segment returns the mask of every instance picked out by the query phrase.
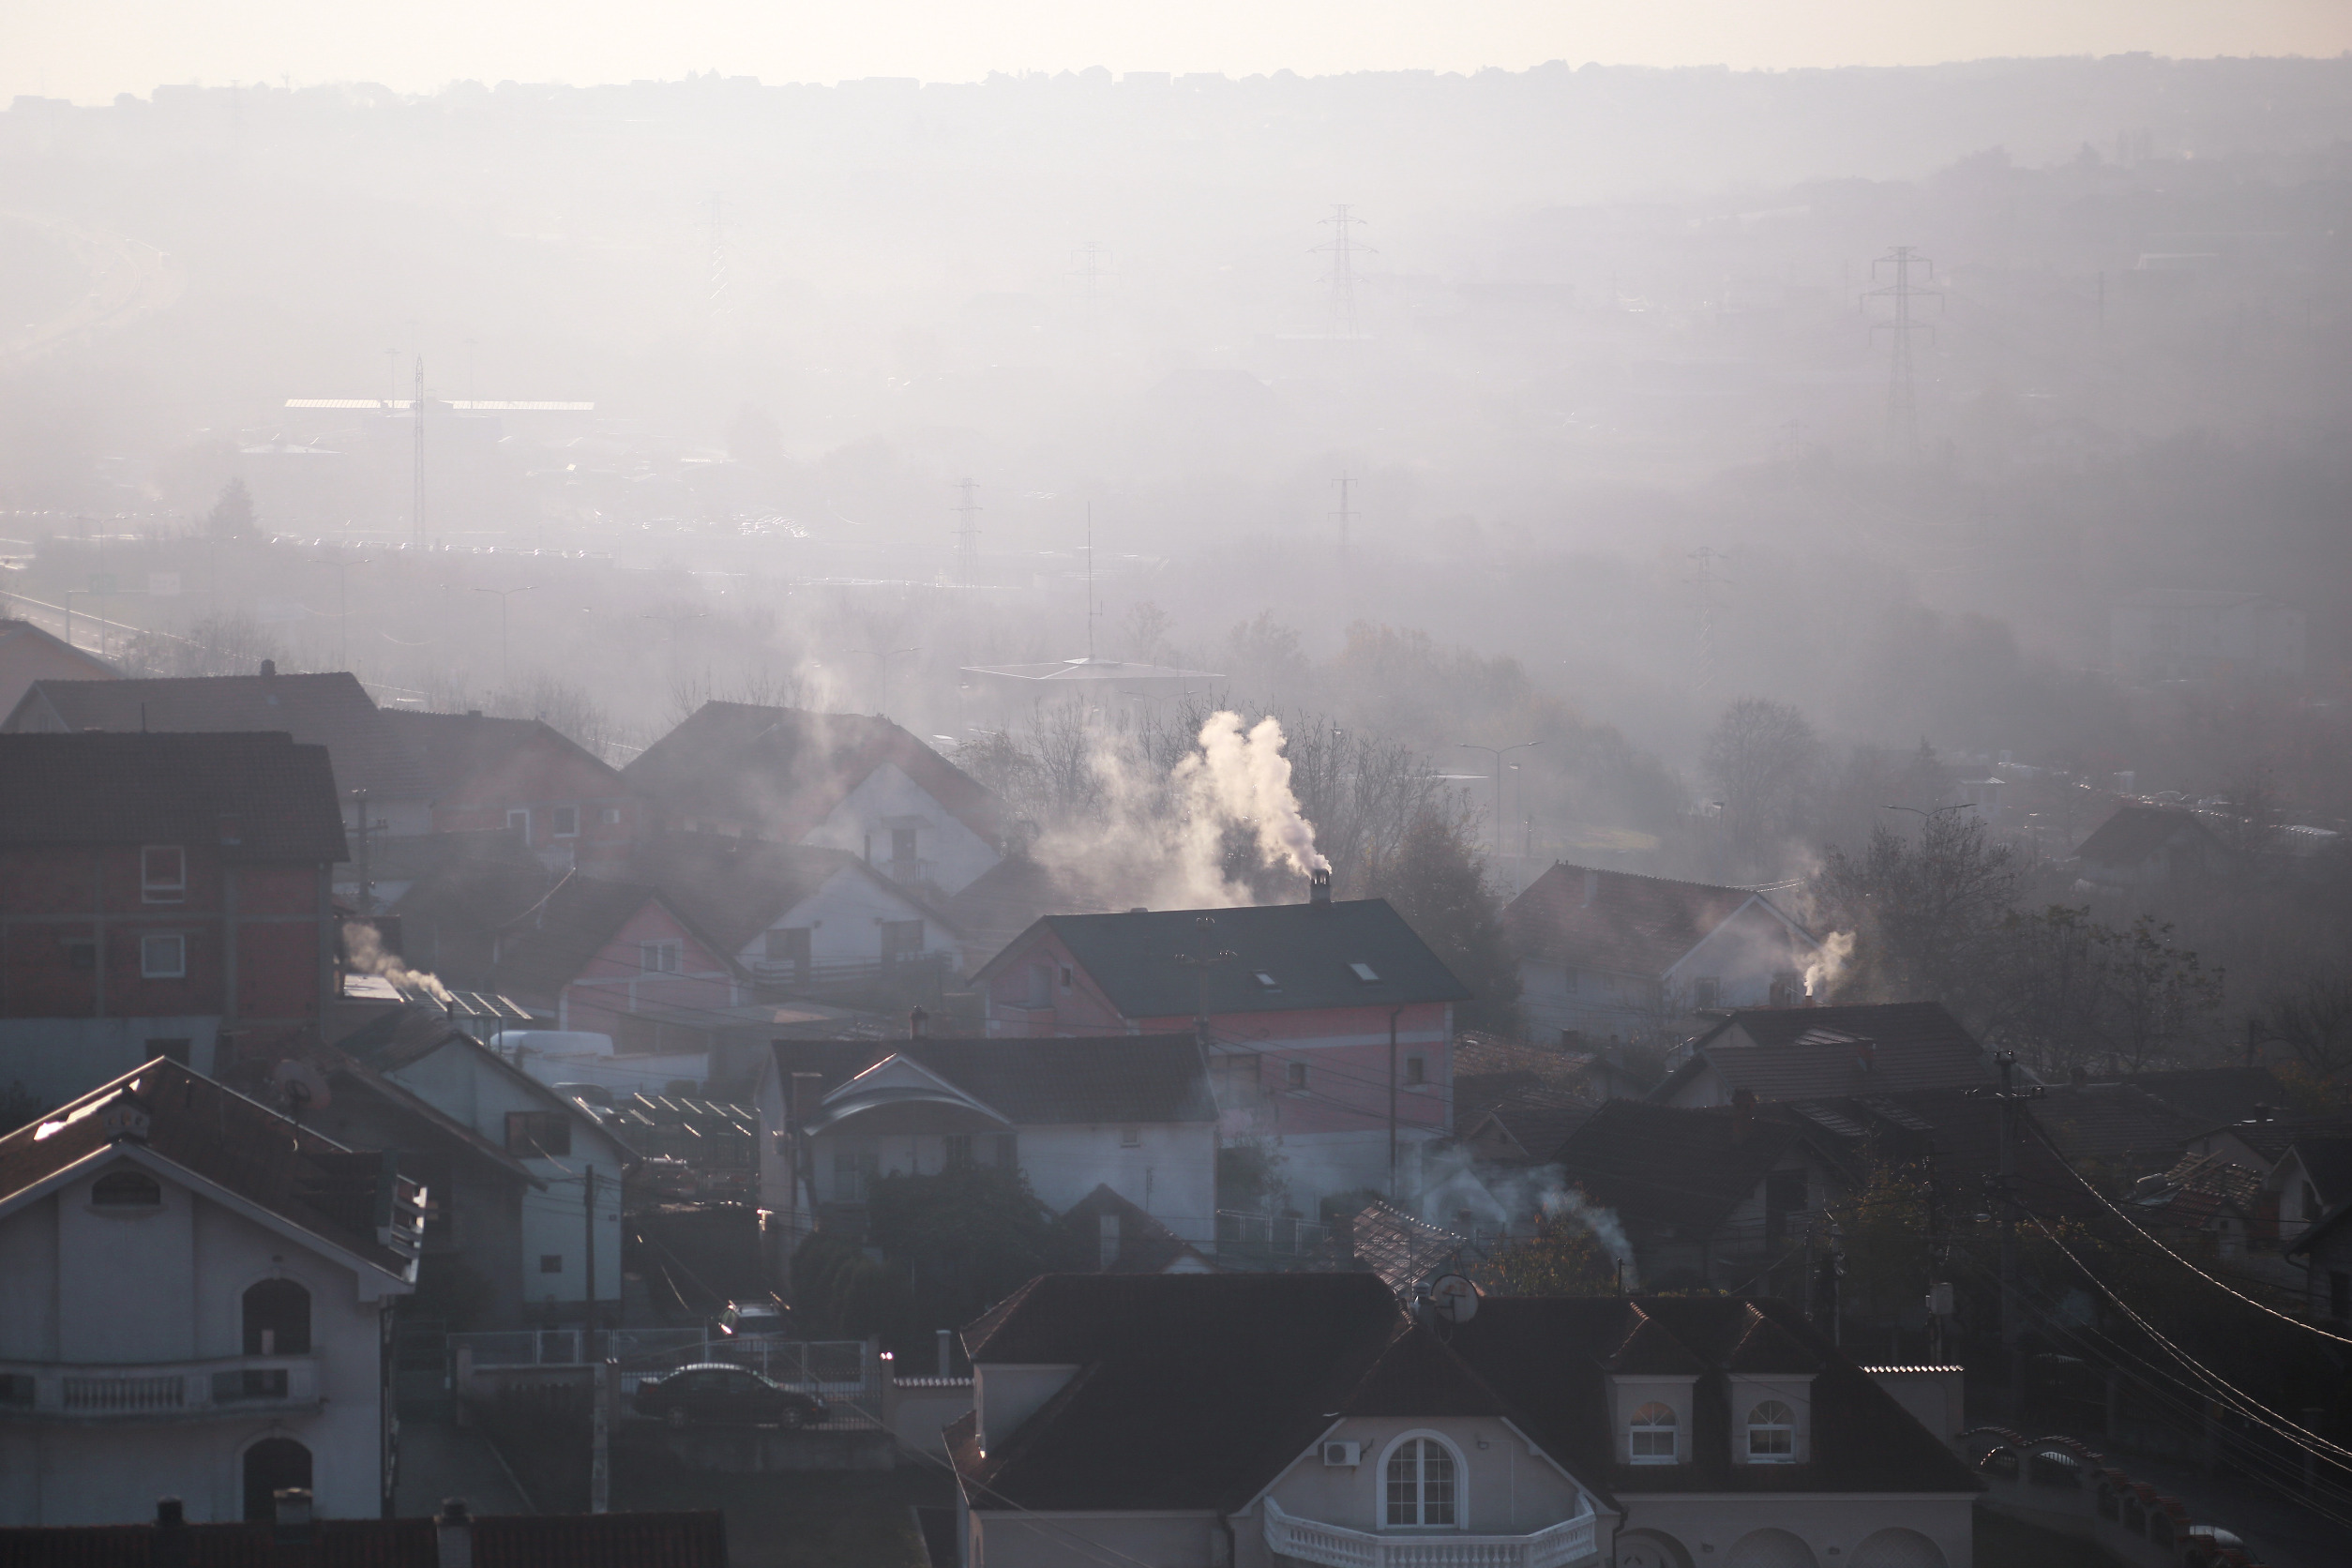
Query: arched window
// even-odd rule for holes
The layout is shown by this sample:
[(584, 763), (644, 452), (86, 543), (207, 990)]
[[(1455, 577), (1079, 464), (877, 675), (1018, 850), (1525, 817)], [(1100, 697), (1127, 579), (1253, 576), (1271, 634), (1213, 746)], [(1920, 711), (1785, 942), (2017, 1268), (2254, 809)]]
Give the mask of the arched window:
[(1670, 1406), (1660, 1402), (1643, 1404), (1634, 1411), (1630, 1427), (1629, 1456), (1633, 1464), (1670, 1464), (1676, 1462), (1678, 1455), (1676, 1413)]
[(243, 1489), (244, 1517), (249, 1521), (269, 1522), (274, 1516), (274, 1493), (279, 1489), (312, 1486), (312, 1455), (301, 1442), (289, 1438), (270, 1437), (256, 1442), (245, 1452), (243, 1462)]
[(1385, 1524), (1392, 1528), (1451, 1527), (1457, 1523), (1457, 1488), (1455, 1458), (1442, 1444), (1433, 1439), (1414, 1438), (1404, 1440), (1392, 1451), (1385, 1469)]
[(1764, 1400), (1752, 1409), (1747, 1419), (1748, 1459), (1752, 1463), (1794, 1463), (1796, 1455), (1795, 1413), (1789, 1406), (1778, 1400)]
[(161, 1190), (157, 1179), (143, 1170), (125, 1168), (112, 1171), (99, 1177), (92, 1185), (91, 1202), (95, 1207), (154, 1207), (161, 1204)]
[(243, 1296), (243, 1335), (245, 1355), (304, 1355), (310, 1350), (310, 1295), (305, 1288), (291, 1279), (276, 1278), (257, 1282)]

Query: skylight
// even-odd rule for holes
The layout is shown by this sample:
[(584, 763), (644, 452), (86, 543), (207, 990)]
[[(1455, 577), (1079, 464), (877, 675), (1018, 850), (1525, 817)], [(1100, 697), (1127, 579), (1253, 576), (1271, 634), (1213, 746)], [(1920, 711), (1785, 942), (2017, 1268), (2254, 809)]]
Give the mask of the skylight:
[(1376, 983), (1380, 978), (1372, 966), (1361, 960), (1350, 962), (1349, 968), (1358, 980), (1364, 983)]
[(1261, 971), (1256, 972), (1255, 978), (1263, 988), (1271, 990), (1279, 988), (1277, 980), (1269, 972)]

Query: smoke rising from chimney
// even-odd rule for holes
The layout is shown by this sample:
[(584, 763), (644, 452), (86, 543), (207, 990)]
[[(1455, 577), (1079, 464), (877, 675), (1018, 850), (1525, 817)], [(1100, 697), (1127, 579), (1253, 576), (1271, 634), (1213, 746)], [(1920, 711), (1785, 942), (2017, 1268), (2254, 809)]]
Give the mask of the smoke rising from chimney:
[(384, 950), (377, 927), (351, 921), (343, 926), (344, 943), (350, 967), (354, 972), (382, 978), (396, 986), (422, 991), (445, 1006), (453, 1001), (450, 991), (434, 974), (409, 969), (399, 956)]

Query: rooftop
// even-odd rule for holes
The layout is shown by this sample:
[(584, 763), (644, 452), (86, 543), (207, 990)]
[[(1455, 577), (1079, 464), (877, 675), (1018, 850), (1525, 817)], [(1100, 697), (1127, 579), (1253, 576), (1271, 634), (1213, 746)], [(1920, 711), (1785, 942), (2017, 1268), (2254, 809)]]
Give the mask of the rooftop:
[(383, 722), (411, 751), (432, 798), (443, 799), (455, 794), (474, 779), (506, 761), (522, 746), (535, 745), (569, 753), (580, 763), (605, 776), (614, 796), (626, 792), (619, 772), (542, 720), (490, 716), (478, 713), (429, 713), (398, 709), (382, 710)]
[(0, 733), (0, 846), (206, 845), (229, 860), (340, 862), (348, 849), (327, 751), (322, 746), (294, 744), (284, 733)]
[[(1214, 1122), (1217, 1116), (1203, 1053), (1192, 1035), (1186, 1033), (1079, 1038), (1009, 1038), (879, 1041), (778, 1041), (772, 1047), (779, 1074), (816, 1073), (827, 1096), (859, 1076), (897, 1057), (915, 1064), (1018, 1125)], [(854, 1091), (833, 1103), (834, 1115), (857, 1096)]]
[(1802, 968), (1800, 954), (1818, 945), (1760, 894), (1748, 889), (1676, 881), (1556, 862), (1508, 905), (1502, 916), (1507, 936), (1520, 954), (1606, 972), (1655, 977), (1663, 974), (1726, 920), (1754, 901), (1780, 915), (1788, 938), (1788, 967)]

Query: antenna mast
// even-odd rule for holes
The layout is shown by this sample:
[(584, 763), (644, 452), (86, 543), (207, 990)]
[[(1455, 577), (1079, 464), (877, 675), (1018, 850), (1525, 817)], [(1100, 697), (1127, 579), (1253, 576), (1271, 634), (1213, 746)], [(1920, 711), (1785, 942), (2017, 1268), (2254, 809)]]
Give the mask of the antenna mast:
[(1893, 339), (1887, 412), (1887, 431), (1890, 449), (1900, 458), (1917, 457), (1916, 400), (1911, 337), (1914, 332), (1935, 333), (1932, 324), (1912, 320), (1913, 300), (1935, 299), (1940, 311), (1941, 292), (1921, 287), (1912, 282), (1913, 266), (1923, 268), (1926, 278), (1934, 277), (1934, 263), (1910, 246), (1897, 246), (1871, 264), (1874, 279), (1892, 268), (1892, 283), (1869, 291), (1862, 297), (1865, 313), (1873, 298), (1888, 299), (1892, 305), (1892, 318), (1874, 321), (1870, 326), (1874, 338), (1881, 330), (1892, 332)]
[(957, 530), (957, 559), (960, 580), (969, 585), (977, 581), (977, 529), (972, 518), (981, 510), (973, 500), (974, 481), (967, 476), (959, 482), (960, 501), (952, 510), (960, 515), (961, 521)]
[(421, 355), (415, 359), (412, 405), (413, 435), (413, 530), (415, 547), (421, 551), (426, 546), (426, 525), (425, 383)]

